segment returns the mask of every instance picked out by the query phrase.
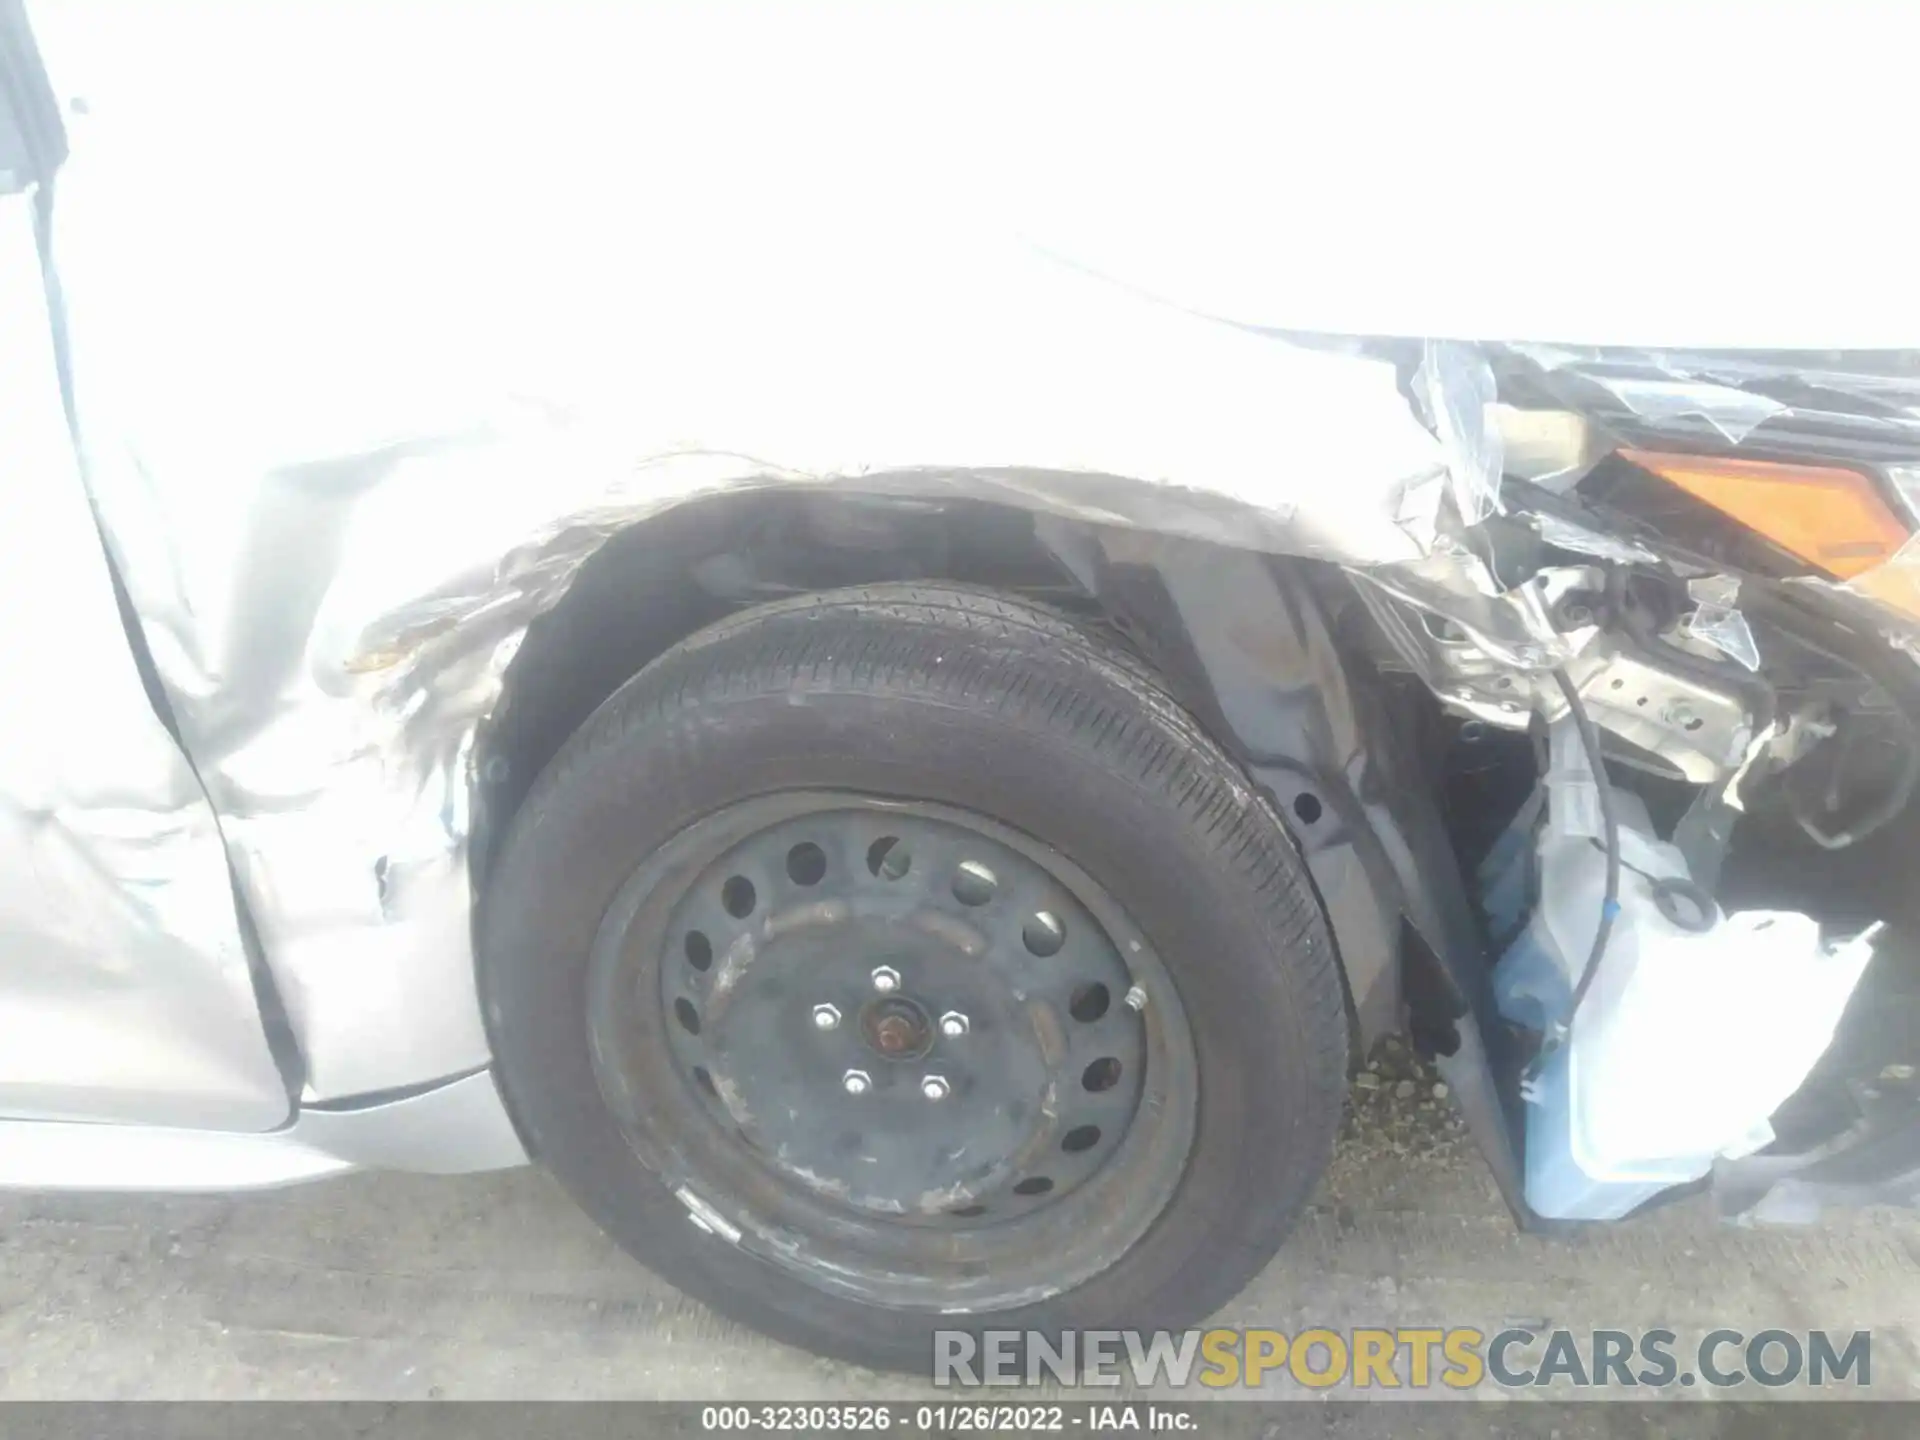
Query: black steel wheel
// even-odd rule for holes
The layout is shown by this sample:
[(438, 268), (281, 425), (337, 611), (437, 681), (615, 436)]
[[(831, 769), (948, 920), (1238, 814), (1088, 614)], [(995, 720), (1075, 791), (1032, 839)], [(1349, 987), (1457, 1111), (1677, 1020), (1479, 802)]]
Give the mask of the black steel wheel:
[(945, 807), (803, 792), (749, 799), (693, 826), (642, 866), (609, 908), (595, 943), (589, 1024), (602, 1090), (657, 1169), (679, 1176), (689, 1203), (811, 1282), (870, 1301), (956, 1313), (1000, 1309), (1072, 1288), (1127, 1250), (1165, 1206), (1188, 1158), (1196, 1107), (1193, 1048), (1178, 997), (1150, 944), (1112, 897), (1070, 862), (992, 820)]
[(777, 1337), (866, 1363), (920, 1369), (936, 1329), (1191, 1324), (1238, 1291), (1278, 1244), (1326, 1162), (1344, 1088), (1346, 1025), (1330, 945), (1295, 850), (1243, 777), (1135, 660), (1047, 611), (973, 591), (887, 587), (808, 597), (747, 612), (692, 638), (637, 676), (567, 744), (514, 820), (482, 899), (480, 975), (503, 1088), (532, 1150), (617, 1240), (694, 1295)]

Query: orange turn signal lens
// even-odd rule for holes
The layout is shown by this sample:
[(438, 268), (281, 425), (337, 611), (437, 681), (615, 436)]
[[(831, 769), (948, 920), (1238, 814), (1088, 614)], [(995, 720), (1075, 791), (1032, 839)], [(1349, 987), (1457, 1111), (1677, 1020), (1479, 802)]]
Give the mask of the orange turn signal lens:
[(1843, 468), (1622, 449), (1619, 456), (1660, 476), (1773, 542), (1789, 553), (1839, 579), (1851, 579), (1887, 562), (1907, 541), (1910, 533), (1866, 474)]

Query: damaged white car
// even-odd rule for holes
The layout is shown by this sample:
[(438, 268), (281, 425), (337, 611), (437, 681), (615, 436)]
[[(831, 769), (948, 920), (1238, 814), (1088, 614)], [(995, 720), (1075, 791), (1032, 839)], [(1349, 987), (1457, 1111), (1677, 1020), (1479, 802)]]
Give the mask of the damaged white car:
[[(1706, 1188), (1730, 1217), (1810, 1221), (1828, 1205), (1920, 1199), (1911, 942), (1920, 731), (1920, 319), (1906, 224), (1701, 205), (1672, 138), (1716, 113), (1701, 76), (1798, 62), (1790, 20), (1596, 25), (1587, 106), (1526, 27), (1407, 15), (1389, 56), (1355, 16), (960, 16), (677, 12), (682, 8), (0, 4), (0, 716), (0, 1185), (239, 1190), (382, 1166), (447, 1174), (540, 1162), (622, 1246), (693, 1295), (785, 1341), (881, 1366), (924, 1364), (935, 1327), (1188, 1325), (1232, 1298), (1281, 1244), (1328, 1161), (1350, 1072), (1389, 1033), (1433, 1056), (1520, 1226), (1609, 1221)], [(1757, 116), (1705, 158), (1721, 195), (1760, 195), (1785, 160), (1815, 155), (1837, 194), (1885, 190), (1870, 136), (1901, 134), (1906, 46), (1858, 37), (1840, 101)], [(1627, 66), (1691, 86), (1655, 108), (1610, 103)]]

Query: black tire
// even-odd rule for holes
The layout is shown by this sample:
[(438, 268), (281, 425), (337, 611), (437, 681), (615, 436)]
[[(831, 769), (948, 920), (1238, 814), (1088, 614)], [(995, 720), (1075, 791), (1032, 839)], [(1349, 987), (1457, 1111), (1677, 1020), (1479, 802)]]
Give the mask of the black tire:
[[(1346, 1083), (1347, 1030), (1332, 943), (1295, 848), (1243, 774), (1134, 658), (1056, 614), (1005, 597), (931, 586), (879, 586), (804, 597), (745, 612), (692, 637), (627, 682), (566, 744), (515, 817), (481, 902), (479, 945), (482, 990), (503, 1089), (531, 1150), (617, 1242), (679, 1288), (754, 1329), (810, 1350), (879, 1367), (927, 1372), (935, 1328), (1183, 1327), (1198, 1322), (1240, 1292), (1282, 1242), (1328, 1162)], [(604, 1094), (588, 1041), (589, 952), (612, 900), (657, 850), (703, 817), (753, 796), (820, 788), (963, 806), (1060, 852), (1115, 896), (1161, 957), (1185, 1014), (1197, 1060), (1198, 1124), (1170, 1200), (1144, 1235), (1084, 1283), (1020, 1308), (955, 1317), (849, 1299), (689, 1223), (689, 1211), (639, 1156)]]

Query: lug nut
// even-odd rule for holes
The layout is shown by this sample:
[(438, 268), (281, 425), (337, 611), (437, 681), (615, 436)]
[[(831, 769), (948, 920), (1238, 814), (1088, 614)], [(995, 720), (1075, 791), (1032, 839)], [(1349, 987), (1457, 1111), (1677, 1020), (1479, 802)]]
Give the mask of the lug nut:
[(921, 1092), (925, 1098), (935, 1101), (943, 1099), (950, 1093), (949, 1083), (943, 1076), (929, 1075), (921, 1081)]
[(871, 1078), (864, 1070), (850, 1069), (843, 1075), (843, 1088), (849, 1095), (864, 1095), (871, 1087)]
[(882, 966), (874, 969), (871, 976), (875, 989), (882, 993), (892, 993), (899, 988), (901, 981), (898, 971), (890, 967)]
[(813, 1022), (819, 1030), (832, 1030), (838, 1026), (841, 1016), (837, 1008), (828, 1002), (813, 1007)]
[(941, 1032), (944, 1036), (951, 1038), (960, 1038), (968, 1034), (970, 1027), (969, 1019), (965, 1014), (956, 1011), (943, 1014), (939, 1021)]

